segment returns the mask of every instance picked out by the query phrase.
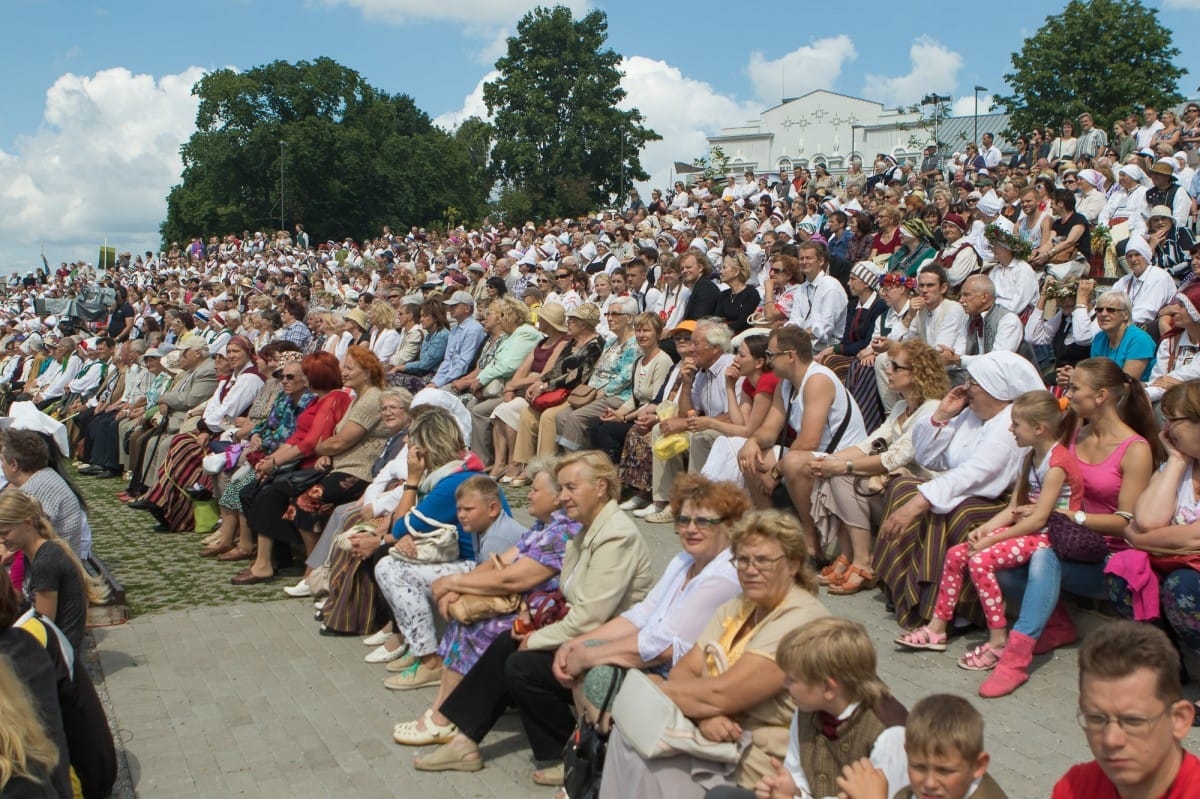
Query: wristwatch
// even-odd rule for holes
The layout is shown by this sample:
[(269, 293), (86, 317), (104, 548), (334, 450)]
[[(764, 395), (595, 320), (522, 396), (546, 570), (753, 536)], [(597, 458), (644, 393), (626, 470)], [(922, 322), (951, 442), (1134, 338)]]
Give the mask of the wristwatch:
[(844, 461), (846, 462), (847, 474), (854, 474), (855, 470), (853, 462), (847, 459)]
[(1085, 525), (1087, 518), (1087, 514), (1083, 510), (1079, 510), (1074, 513), (1073, 518), (1076, 523), (1080, 525)]

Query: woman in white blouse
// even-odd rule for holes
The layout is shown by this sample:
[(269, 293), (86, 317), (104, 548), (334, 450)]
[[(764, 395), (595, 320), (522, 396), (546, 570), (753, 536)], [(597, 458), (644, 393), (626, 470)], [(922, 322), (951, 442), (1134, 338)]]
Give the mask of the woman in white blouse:
[(1098, 219), (1098, 224), (1110, 227), (1114, 227), (1122, 222), (1127, 223), (1130, 233), (1138, 233), (1145, 234), (1150, 210), (1145, 196), (1152, 183), (1141, 168), (1135, 165), (1128, 164), (1121, 167), (1118, 172), (1117, 183)]
[(850, 595), (875, 585), (871, 548), (872, 518), (881, 519), (883, 508), (883, 487), (892, 475), (906, 473), (927, 479), (934, 474), (916, 463), (911, 431), (916, 424), (930, 416), (950, 387), (947, 373), (938, 351), (918, 339), (893, 345), (887, 370), (888, 388), (901, 396), (883, 423), (861, 443), (836, 452), (812, 464), (814, 483), (813, 515), (823, 538), (836, 537), (839, 553), (838, 558), (819, 575), (819, 583), (829, 586), (830, 594)]
[(749, 509), (748, 497), (739, 486), (726, 482), (713, 482), (699, 475), (684, 475), (675, 482), (670, 503), (682, 549), (667, 566), (664, 574), (645, 599), (598, 628), (565, 643), (555, 657), (554, 674), (563, 685), (574, 690), (577, 705), (596, 722), (611, 681), (621, 677), (612, 670), (641, 669), (664, 678), (677, 661), (691, 649), (697, 637), (718, 607), (742, 592), (730, 555), (730, 525)]
[(369, 342), (368, 346), (381, 362), (385, 364), (389, 363), (400, 343), (401, 335), (396, 329), (397, 323), (395, 310), (389, 303), (381, 299), (377, 299), (372, 304), (368, 312), (368, 316), (371, 326)]

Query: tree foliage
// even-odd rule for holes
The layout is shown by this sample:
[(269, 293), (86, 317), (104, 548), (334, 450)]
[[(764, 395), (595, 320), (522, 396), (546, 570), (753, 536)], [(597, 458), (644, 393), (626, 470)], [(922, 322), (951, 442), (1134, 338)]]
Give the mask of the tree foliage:
[(493, 119), (496, 140), (491, 155), (492, 174), (499, 180), (502, 194), (498, 207), (507, 216), (555, 216), (580, 213), (611, 202), (622, 189), (647, 178), (638, 156), (645, 143), (661, 137), (641, 124), (645, 119), (637, 109), (622, 110), (618, 107), (626, 93), (620, 86), (619, 55), (605, 47), (608, 20), (603, 12), (594, 11), (577, 21), (569, 9), (559, 6), (552, 9), (538, 7), (518, 22), (517, 35), (507, 38), (507, 53), (495, 63), (500, 76), (484, 86), (484, 100)]
[(243, 72), (220, 70), (207, 74), (192, 89), (200, 99), (195, 133), (181, 148), (184, 166), (182, 180), (169, 194), (167, 217), (160, 229), (165, 241), (212, 233), (239, 232), (277, 226), (280, 221), (282, 168), (284, 224), (303, 223), (313, 237), (375, 234), (385, 223), (397, 229), (442, 219), (451, 206), (470, 219), (484, 214), (490, 183), (475, 147), (483, 133), (475, 126), (454, 136), (439, 130), (407, 95), (391, 95), (370, 86), (358, 73), (327, 58), (291, 63), (278, 61)]
[(1148, 9), (1138, 0), (1072, 0), (1059, 15), (1047, 17), (1045, 24), (1011, 57), (1014, 71), (1003, 76), (1012, 93), (995, 100), (1011, 116), (1010, 131), (1021, 133), (1046, 124), (1057, 124), (1087, 111), (1093, 115), (1097, 125), (1105, 127), (1128, 114), (1136, 104), (1173, 105), (1184, 99), (1177, 91), (1177, 82), (1186, 71), (1172, 63), (1180, 51), (1172, 45), (1172, 32), (1159, 23), (1156, 9)]

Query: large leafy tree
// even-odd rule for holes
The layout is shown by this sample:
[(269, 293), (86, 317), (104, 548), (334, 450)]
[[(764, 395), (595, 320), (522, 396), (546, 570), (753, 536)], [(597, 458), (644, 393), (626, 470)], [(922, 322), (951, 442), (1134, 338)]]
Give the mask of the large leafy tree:
[(1187, 71), (1172, 63), (1180, 51), (1172, 45), (1172, 33), (1158, 21), (1156, 9), (1148, 9), (1138, 0), (1071, 0), (1060, 14), (1047, 17), (1045, 24), (1011, 57), (1014, 71), (1003, 76), (1012, 93), (996, 99), (998, 104), (1011, 115), (1010, 132), (1021, 133), (1038, 126), (1073, 118), (1088, 110), (1102, 127), (1129, 113), (1135, 104), (1172, 105), (1184, 99), (1177, 91), (1177, 81)]
[(492, 174), (500, 181), (500, 206), (507, 216), (556, 216), (580, 213), (612, 201), (621, 189), (648, 178), (641, 165), (639, 155), (644, 143), (661, 137), (641, 124), (645, 119), (637, 109), (622, 110), (618, 107), (626, 93), (621, 87), (620, 56), (605, 47), (608, 20), (603, 12), (594, 11), (575, 21), (570, 10), (560, 5), (551, 9), (537, 7), (518, 23), (516, 35), (507, 39), (507, 53), (495, 63), (500, 76), (484, 86), (484, 98), (496, 132), (491, 157)]
[(314, 238), (375, 234), (384, 223), (394, 228), (440, 220), (451, 206), (470, 219), (484, 214), (489, 186), (467, 143), (438, 129), (407, 95), (391, 95), (370, 86), (359, 74), (325, 57), (311, 62), (275, 62), (243, 72), (220, 70), (204, 76), (192, 90), (200, 99), (195, 132), (181, 149), (184, 165), (181, 183), (169, 193), (167, 218), (160, 229), (166, 241), (197, 235), (278, 226), (281, 214), (281, 187), (284, 224), (303, 223)]

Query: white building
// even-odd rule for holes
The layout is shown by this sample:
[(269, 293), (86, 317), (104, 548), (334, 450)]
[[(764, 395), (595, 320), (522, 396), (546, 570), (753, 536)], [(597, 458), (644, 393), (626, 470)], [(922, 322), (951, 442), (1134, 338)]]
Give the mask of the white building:
[[(811, 168), (822, 162), (831, 174), (838, 175), (846, 171), (851, 157), (863, 163), (869, 175), (876, 153), (884, 153), (919, 164), (924, 146), (934, 140), (934, 125), (919, 113), (886, 108), (880, 103), (824, 90), (816, 90), (797, 98), (792, 98), (764, 111), (760, 118), (738, 126), (722, 128), (717, 135), (708, 138), (709, 147), (719, 146), (729, 160), (728, 173), (740, 176), (746, 169), (765, 174), (801, 166)], [(940, 119), (936, 133), (941, 143), (940, 154), (944, 159), (962, 149), (966, 142), (961, 131), (973, 131), (974, 116)], [(1006, 153), (1014, 149), (1001, 135), (1008, 122), (1006, 114), (986, 114), (978, 117), (980, 135), (987, 130), (995, 133), (999, 147)]]

